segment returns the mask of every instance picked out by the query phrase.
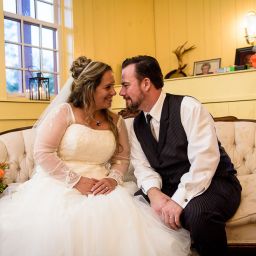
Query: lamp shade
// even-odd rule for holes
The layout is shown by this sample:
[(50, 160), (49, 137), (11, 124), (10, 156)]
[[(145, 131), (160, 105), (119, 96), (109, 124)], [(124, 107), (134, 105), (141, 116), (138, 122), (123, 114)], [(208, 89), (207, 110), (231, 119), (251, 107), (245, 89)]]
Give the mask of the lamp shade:
[(246, 40), (248, 44), (254, 45), (256, 41), (256, 14), (253, 10), (246, 15), (245, 22), (245, 34)]

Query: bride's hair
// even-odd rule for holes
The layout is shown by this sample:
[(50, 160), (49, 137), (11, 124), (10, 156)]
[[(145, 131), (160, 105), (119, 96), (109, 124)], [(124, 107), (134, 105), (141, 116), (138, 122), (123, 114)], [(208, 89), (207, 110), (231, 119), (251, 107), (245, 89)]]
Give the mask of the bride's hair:
[[(108, 71), (112, 71), (112, 68), (108, 65), (102, 62), (97, 61), (93, 61), (89, 59), (84, 56), (79, 56), (72, 64), (70, 70), (74, 79), (71, 88), (71, 93), (68, 99), (68, 102), (73, 104), (75, 107), (88, 109), (86, 110), (90, 111), (95, 105), (94, 94), (96, 89), (101, 82), (103, 75)], [(112, 115), (108, 109), (103, 109), (102, 112), (110, 126), (110, 130), (113, 132), (116, 141), (116, 145), (119, 145), (119, 139), (117, 127), (114, 123)]]

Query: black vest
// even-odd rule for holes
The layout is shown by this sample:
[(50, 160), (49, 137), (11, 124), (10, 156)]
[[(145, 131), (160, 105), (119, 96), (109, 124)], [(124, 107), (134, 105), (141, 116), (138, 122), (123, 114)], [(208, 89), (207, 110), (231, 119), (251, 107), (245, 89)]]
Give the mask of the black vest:
[[(162, 191), (171, 197), (177, 189), (180, 179), (184, 173), (188, 172), (190, 168), (190, 164), (188, 159), (187, 150), (188, 143), (185, 131), (182, 125), (180, 113), (181, 103), (184, 97), (178, 95), (166, 94), (166, 97), (163, 106), (160, 123), (159, 141), (157, 142), (153, 136), (149, 126), (146, 122), (144, 113), (142, 112), (134, 119), (134, 130), (137, 138), (152, 168), (153, 168), (161, 175), (163, 184)], [(215, 176), (225, 176), (236, 173), (229, 157), (219, 142), (220, 161), (216, 171)]]

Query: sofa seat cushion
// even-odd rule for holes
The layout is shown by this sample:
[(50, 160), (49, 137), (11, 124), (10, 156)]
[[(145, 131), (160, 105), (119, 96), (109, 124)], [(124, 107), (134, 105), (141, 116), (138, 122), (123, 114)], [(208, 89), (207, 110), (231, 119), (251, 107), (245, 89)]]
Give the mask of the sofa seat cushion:
[(240, 205), (237, 211), (233, 217), (228, 221), (227, 226), (237, 226), (252, 223), (256, 223), (256, 211), (255, 207), (256, 203), (256, 195), (255, 191), (256, 185), (256, 174), (249, 174), (251, 175), (246, 175), (238, 176), (238, 178), (241, 184), (242, 188), (242, 197)]

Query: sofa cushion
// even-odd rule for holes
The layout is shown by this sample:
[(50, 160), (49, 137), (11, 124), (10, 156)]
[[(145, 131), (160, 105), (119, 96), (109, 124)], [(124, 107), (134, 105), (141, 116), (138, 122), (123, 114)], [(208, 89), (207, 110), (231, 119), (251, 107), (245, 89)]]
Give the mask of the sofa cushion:
[(256, 173), (254, 174), (238, 176), (238, 178), (241, 184), (242, 188), (242, 199), (239, 207), (237, 211), (233, 217), (228, 221), (227, 225), (230, 226), (235, 226), (247, 224), (252, 223), (256, 223), (256, 195), (255, 191), (256, 185)]

